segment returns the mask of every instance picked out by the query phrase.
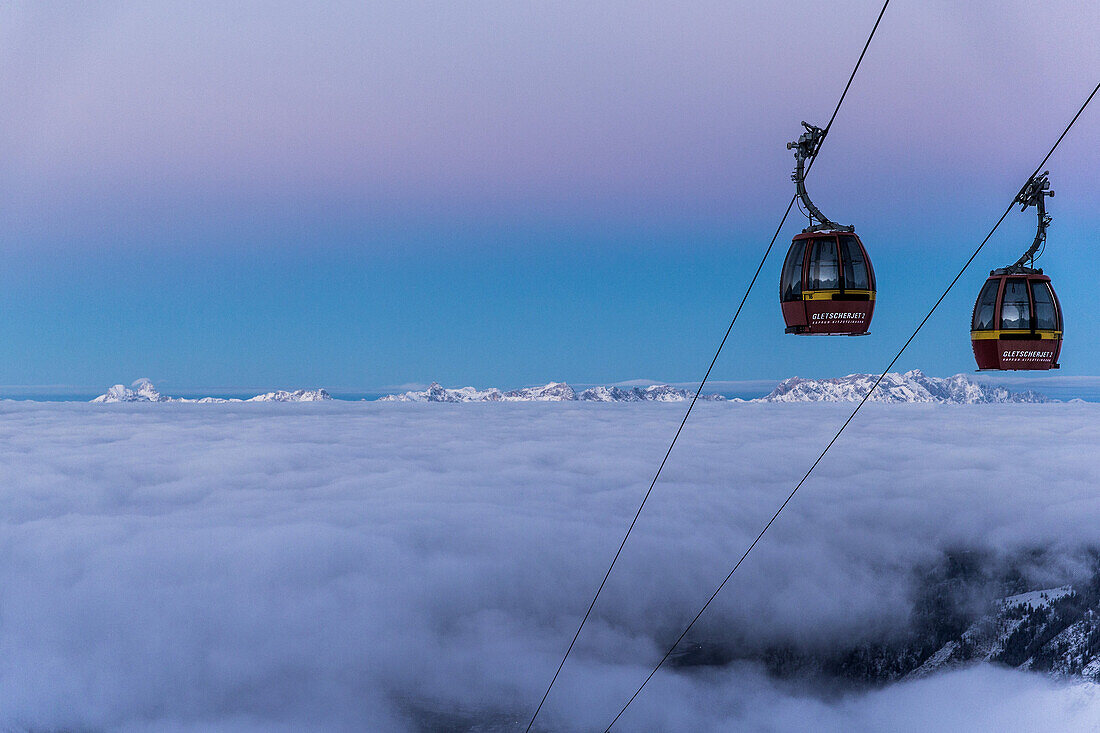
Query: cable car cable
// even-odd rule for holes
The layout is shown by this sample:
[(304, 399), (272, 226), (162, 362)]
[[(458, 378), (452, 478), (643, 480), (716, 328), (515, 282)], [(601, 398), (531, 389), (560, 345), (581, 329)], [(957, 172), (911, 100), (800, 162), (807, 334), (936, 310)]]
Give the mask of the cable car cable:
[[(1011, 211), (1016, 202), (1015, 197), (991, 229), (890, 362), (791, 492), (746, 550), (657, 664), (603, 732), (608, 733), (689, 632), (789, 503), (830, 449), (867, 401), (891, 369), (978, 255)], [(1100, 89), (1100, 81), (1096, 86), (1033, 173), (1029, 176), (1029, 180), (1039, 173), (1069, 131)]]
[(555, 682), (564, 666), (605, 585), (622, 552), (629, 537), (660, 475), (722, 350), (753, 287), (797, 198), (793, 196), (745, 292), (706, 372), (698, 387), (672, 440), (621, 542), (566, 651), (526, 729), (529, 733)]
[[(563, 657), (525, 730), (530, 733), (536, 719), (547, 699), (593, 609), (631, 534), (694, 407), (753, 287), (798, 197), (797, 194), (792, 197), (770, 242), (745, 292), (706, 372), (698, 387), (670, 444), (620, 543)], [(834, 122), (890, 1), (885, 0), (841, 95), (825, 128), (826, 133)], [(812, 159), (805, 173), (809, 174), (813, 164)]]

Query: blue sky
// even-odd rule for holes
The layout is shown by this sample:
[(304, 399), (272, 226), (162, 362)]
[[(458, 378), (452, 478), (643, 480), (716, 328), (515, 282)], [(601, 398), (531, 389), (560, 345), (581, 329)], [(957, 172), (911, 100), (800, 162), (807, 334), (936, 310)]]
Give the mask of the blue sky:
[[(641, 378), (684, 383), (700, 376), (792, 191), (788, 142), (798, 135), (800, 119), (825, 122), (879, 6), (858, 1), (824, 17), (801, 5), (781, 11), (704, 2), (687, 10), (672, 3), (567, 4), (538, 10), (480, 1), (456, 9), (444, 3), (335, 4), (323, 15), (284, 5), (191, 6), (125, 3), (103, 10), (73, 5), (18, 4), (3, 11), (0, 92), (22, 102), (0, 112), (0, 223), (0, 338), (9, 356), (0, 363), (3, 390), (92, 389), (145, 375), (172, 391), (312, 386), (359, 392), (425, 382), (512, 386), (557, 380), (596, 384)], [(891, 7), (808, 183), (816, 202), (836, 220), (855, 223), (875, 262), (880, 293), (871, 336), (858, 339), (785, 337), (775, 292), (781, 257), (799, 222), (789, 221), (713, 377), (720, 380), (762, 380), (880, 370), (984, 234), (1097, 80), (1100, 10), (1069, 2), (967, 4), (942, 3)], [(1094, 237), (1100, 221), (1096, 184), (1100, 111), (1089, 109), (1051, 161), (1053, 227), (1042, 265), (1051, 274), (1067, 315), (1062, 377), (1097, 374)], [(973, 369), (967, 330), (972, 301), (988, 269), (1013, 261), (1031, 240), (1035, 215), (1013, 213), (898, 366), (942, 375)]]

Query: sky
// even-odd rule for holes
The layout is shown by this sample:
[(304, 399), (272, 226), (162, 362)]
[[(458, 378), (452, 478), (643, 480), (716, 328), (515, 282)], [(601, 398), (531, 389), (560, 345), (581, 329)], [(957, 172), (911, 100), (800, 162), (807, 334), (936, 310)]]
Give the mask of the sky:
[[(801, 132), (800, 121), (826, 122), (880, 7), (878, 2), (849, 2), (822, 15), (816, 3), (563, 2), (545, 6), (481, 0), (469, 3), (421, 2), (327, 3), (323, 11), (293, 3), (12, 3), (0, 14), (0, 248), (1, 394), (93, 390), (145, 376), (173, 392), (315, 387), (354, 392), (428, 383), (514, 387), (558, 380), (587, 385), (635, 379), (686, 383), (701, 376), (793, 191), (789, 142)], [(1100, 7), (1068, 0), (959, 3), (940, 1), (891, 5), (807, 183), (816, 203), (839, 222), (855, 224), (872, 257), (880, 288), (871, 336), (862, 339), (784, 336), (775, 289), (782, 257), (800, 222), (787, 222), (713, 376), (731, 382), (880, 371), (1035, 167), (1100, 76)], [(1092, 241), (1100, 223), (1096, 178), (1100, 112), (1090, 107), (1050, 161), (1053, 224), (1042, 266), (1051, 274), (1067, 316), (1061, 378), (1098, 375)], [(898, 365), (940, 375), (973, 370), (967, 331), (971, 306), (987, 270), (1014, 261), (1032, 240), (1034, 214), (1013, 212)]]
[[(607, 565), (682, 411), (679, 405), (340, 403), (221, 405), (105, 405), (0, 403), (0, 619), (0, 728), (16, 730), (325, 731), (522, 730)], [(891, 640), (909, 629), (921, 576), (964, 549), (977, 558), (1016, 559), (1029, 588), (1053, 588), (1068, 582), (1097, 540), (1100, 406), (1089, 404), (950, 406), (868, 404), (701, 619), (692, 637), (754, 651), (777, 646), (823, 655), (867, 641)], [(698, 405), (543, 712), (544, 729), (562, 732), (601, 730), (741, 553), (851, 408), (846, 405), (704, 404)], [(690, 671), (667, 669), (655, 676), (616, 731), (1095, 730), (1100, 723), (1100, 686), (1059, 684), (1045, 676), (985, 666), (849, 694), (777, 682), (748, 663)], [(1005, 455), (1041, 455), (1043, 461), (1007, 462)]]

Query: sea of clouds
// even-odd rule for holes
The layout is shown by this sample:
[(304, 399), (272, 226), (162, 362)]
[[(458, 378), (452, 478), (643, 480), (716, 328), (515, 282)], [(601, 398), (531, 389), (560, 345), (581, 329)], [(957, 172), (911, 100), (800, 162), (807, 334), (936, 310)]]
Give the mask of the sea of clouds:
[[(0, 727), (21, 730), (336, 731), (523, 730), (682, 416), (683, 405), (470, 404), (43, 405), (0, 402)], [(914, 572), (963, 547), (1006, 556), (1041, 547), (1060, 559), (1033, 569), (1035, 583), (1065, 581), (1082, 549), (1100, 544), (1100, 405), (867, 406), (703, 618), (692, 638), (756, 648), (781, 642), (810, 650), (900, 634), (908, 625)], [(540, 719), (544, 731), (602, 730), (793, 486), (851, 409), (850, 405), (699, 404)], [(664, 670), (655, 677), (615, 730), (1062, 730), (1100, 727), (1100, 691), (985, 665), (873, 690), (830, 692), (768, 678), (756, 665)]]

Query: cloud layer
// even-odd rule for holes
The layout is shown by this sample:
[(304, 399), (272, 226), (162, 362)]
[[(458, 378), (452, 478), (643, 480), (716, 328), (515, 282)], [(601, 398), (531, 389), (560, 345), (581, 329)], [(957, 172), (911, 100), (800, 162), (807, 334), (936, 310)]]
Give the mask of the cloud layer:
[[(441, 405), (357, 404), (168, 406), (4, 405), (0, 406), (0, 485), (6, 510), (0, 530), (0, 724), (38, 728), (212, 730), (510, 730), (533, 709), (682, 414), (678, 405)], [(868, 406), (701, 622), (700, 636), (748, 644), (793, 643), (805, 648), (891, 634), (906, 627), (911, 574), (960, 546), (1007, 554), (1033, 547), (1064, 548), (1066, 557), (1096, 540), (1099, 413), (1092, 405)], [(541, 719), (550, 730), (584, 730), (606, 724), (818, 452), (851, 407), (700, 404)], [(1037, 676), (984, 668), (837, 698), (769, 680), (750, 664), (658, 674), (623, 722), (623, 730), (712, 730), (724, 727), (853, 729), (1079, 728), (1100, 723), (1100, 700), (1090, 688), (1057, 686)]]

